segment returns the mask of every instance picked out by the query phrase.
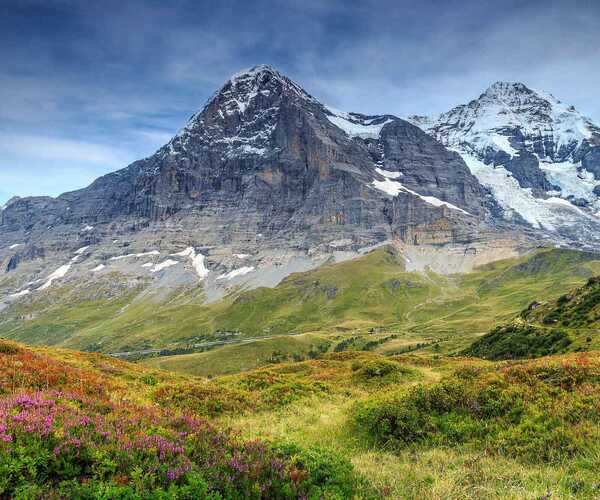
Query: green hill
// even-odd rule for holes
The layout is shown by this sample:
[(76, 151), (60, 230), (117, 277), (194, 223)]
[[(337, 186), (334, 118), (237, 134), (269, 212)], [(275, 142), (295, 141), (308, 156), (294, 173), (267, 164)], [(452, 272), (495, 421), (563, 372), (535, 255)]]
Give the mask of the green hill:
[(556, 299), (544, 302), (534, 301), (514, 319), (508, 323), (495, 328), (463, 352), (467, 355), (471, 355), (493, 360), (506, 359), (530, 358), (572, 351), (583, 351), (600, 348), (600, 278), (592, 277), (584, 285), (560, 296)]
[(0, 335), (28, 343), (54, 345), (91, 351), (114, 352), (161, 348), (189, 352), (192, 345), (216, 341), (306, 333), (323, 335), (346, 334), (366, 334), (370, 331), (392, 331), (404, 336), (407, 343), (429, 343), (440, 340), (443, 352), (464, 348), (477, 336), (500, 323), (508, 321), (534, 299), (550, 300), (564, 294), (566, 289), (583, 284), (590, 277), (600, 272), (599, 255), (568, 250), (542, 249), (517, 259), (500, 261), (461, 275), (444, 276), (431, 272), (407, 272), (401, 255), (392, 247), (385, 247), (353, 260), (323, 266), (312, 271), (290, 275), (276, 287), (235, 292), (215, 303), (203, 304), (202, 289), (186, 288), (160, 300), (129, 289), (108, 299), (90, 300), (78, 298), (85, 295), (74, 286), (53, 289), (52, 296), (39, 301), (17, 305), (1, 314)]

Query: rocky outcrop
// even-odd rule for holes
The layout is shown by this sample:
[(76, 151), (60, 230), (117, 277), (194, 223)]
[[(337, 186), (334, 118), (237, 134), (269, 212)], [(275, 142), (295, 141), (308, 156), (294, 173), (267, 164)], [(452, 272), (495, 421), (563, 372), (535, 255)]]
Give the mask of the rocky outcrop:
[(600, 146), (596, 146), (589, 148), (583, 156), (582, 154), (581, 163), (582, 168), (593, 174), (596, 180), (600, 180)]
[(504, 161), (495, 162), (495, 166), (500, 165), (505, 167), (514, 177), (522, 188), (531, 188), (535, 196), (543, 197), (548, 191), (557, 190), (558, 188), (550, 183), (540, 167), (540, 163), (538, 158), (535, 154), (523, 149), (513, 156), (508, 155), (504, 156)]

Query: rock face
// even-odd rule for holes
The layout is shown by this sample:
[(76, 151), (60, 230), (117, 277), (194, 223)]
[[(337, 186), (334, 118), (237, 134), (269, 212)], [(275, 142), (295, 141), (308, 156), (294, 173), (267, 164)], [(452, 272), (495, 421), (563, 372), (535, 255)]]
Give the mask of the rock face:
[(45, 232), (54, 227), (112, 224), (120, 219), (136, 227), (176, 220), (191, 226), (210, 226), (207, 244), (215, 244), (260, 233), (269, 241), (279, 235), (307, 248), (316, 243), (320, 233), (333, 226), (352, 237), (372, 244), (409, 226), (426, 223), (445, 217), (475, 221), (484, 214), (482, 189), (460, 157), (412, 124), (392, 116), (367, 116), (331, 111), (289, 79), (268, 66), (260, 66), (233, 76), (170, 142), (149, 158), (135, 162), (123, 170), (101, 177), (87, 188), (53, 198), (27, 198), (14, 200), (1, 212), (0, 231), (7, 234)]
[(448, 147), (459, 152), (481, 184), (489, 189), (503, 210), (503, 218), (511, 220), (520, 219), (535, 228), (547, 230), (568, 240), (597, 245), (598, 217), (600, 213), (600, 200), (598, 196), (600, 181), (600, 129), (573, 107), (566, 106), (550, 94), (533, 90), (520, 83), (498, 82), (491, 86), (477, 99), (434, 117), (413, 117), (408, 119), (430, 133)]

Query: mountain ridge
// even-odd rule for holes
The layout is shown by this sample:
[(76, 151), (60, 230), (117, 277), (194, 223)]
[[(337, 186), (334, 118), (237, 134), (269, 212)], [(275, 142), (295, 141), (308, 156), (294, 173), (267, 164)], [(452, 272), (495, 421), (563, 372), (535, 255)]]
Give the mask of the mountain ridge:
[[(443, 254), (465, 256), (458, 267), (448, 263), (448, 273), (471, 268), (488, 246), (502, 248), (496, 259), (540, 245), (595, 246), (594, 231), (598, 226), (587, 207), (578, 207), (548, 190), (540, 202), (529, 189), (514, 185), (514, 191), (530, 203), (550, 206), (542, 221), (529, 219), (517, 210), (510, 212), (481, 173), (504, 174), (454, 147), (435, 135), (393, 115), (370, 115), (339, 111), (322, 103), (271, 66), (260, 65), (233, 75), (167, 144), (150, 156), (100, 178), (86, 188), (55, 197), (15, 198), (0, 212), (1, 309), (38, 292), (52, 293), (53, 283), (80, 279), (91, 284), (113, 273), (130, 288), (146, 287), (162, 299), (180, 287), (199, 286), (206, 301), (217, 300), (237, 287), (274, 286), (292, 272), (305, 271), (328, 262), (355, 258), (367, 249), (395, 241), (406, 249), (415, 248), (421, 270), (434, 263), (439, 272)], [(513, 175), (501, 182), (517, 182)]]

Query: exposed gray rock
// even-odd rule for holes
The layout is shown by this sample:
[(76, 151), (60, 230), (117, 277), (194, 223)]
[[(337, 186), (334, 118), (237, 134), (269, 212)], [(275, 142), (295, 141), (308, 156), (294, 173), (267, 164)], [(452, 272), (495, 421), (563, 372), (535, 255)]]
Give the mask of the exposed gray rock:
[(539, 165), (538, 157), (534, 154), (526, 150), (521, 150), (517, 155), (510, 157), (507, 162), (497, 164), (503, 165), (506, 169), (512, 173), (519, 183), (522, 188), (531, 188), (536, 196), (544, 196), (547, 191), (557, 190), (557, 187), (552, 185), (548, 180)]
[(584, 169), (594, 174), (594, 177), (600, 181), (600, 146), (594, 146), (589, 149), (581, 159), (581, 164)]
[(18, 266), (20, 259), (18, 255), (13, 255), (15, 256), (10, 257), (6, 266), (6, 271), (7, 273), (15, 270)]

